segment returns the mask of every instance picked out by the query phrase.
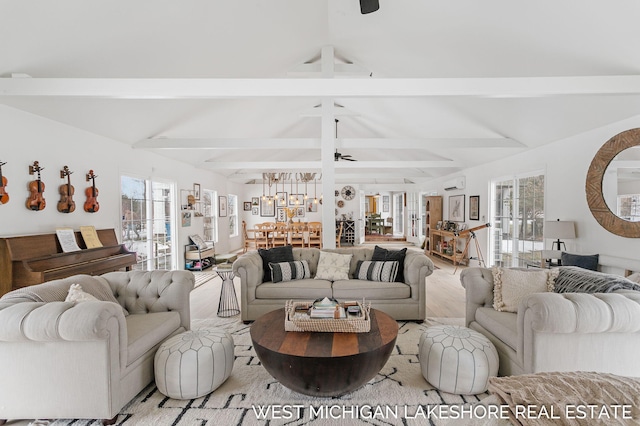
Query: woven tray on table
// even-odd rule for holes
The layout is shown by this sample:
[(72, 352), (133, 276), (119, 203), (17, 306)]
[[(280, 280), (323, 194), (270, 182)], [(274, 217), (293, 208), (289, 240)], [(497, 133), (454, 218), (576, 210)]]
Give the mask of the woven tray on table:
[(300, 305), (310, 305), (312, 302), (296, 302), (290, 299), (285, 306), (285, 331), (306, 332), (341, 332), (358, 333), (369, 332), (371, 327), (370, 316), (370, 303), (366, 303), (356, 302), (360, 308), (360, 315), (356, 317), (350, 316), (341, 319), (321, 318), (313, 318), (296, 313), (295, 308)]

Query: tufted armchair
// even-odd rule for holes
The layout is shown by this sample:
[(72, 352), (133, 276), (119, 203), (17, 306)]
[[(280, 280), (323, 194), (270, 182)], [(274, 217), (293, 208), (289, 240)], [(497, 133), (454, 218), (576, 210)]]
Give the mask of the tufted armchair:
[[(186, 271), (131, 271), (109, 273), (99, 276), (78, 275), (16, 290), (0, 298), (0, 374), (3, 389), (0, 393), (0, 419), (69, 418), (105, 419), (105, 423), (114, 422), (121, 408), (154, 379), (153, 359), (158, 346), (170, 336), (189, 329), (190, 321), (189, 293), (194, 287), (193, 273)], [(64, 301), (70, 284), (79, 283), (85, 291), (102, 300), (73, 303)]]

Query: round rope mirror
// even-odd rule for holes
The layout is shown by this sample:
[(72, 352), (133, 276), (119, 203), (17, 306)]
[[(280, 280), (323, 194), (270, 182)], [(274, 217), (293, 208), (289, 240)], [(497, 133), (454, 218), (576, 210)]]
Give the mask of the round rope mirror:
[(600, 225), (610, 232), (624, 237), (633, 238), (640, 238), (640, 222), (633, 222), (622, 219), (612, 212), (606, 202), (603, 192), (603, 179), (608, 166), (615, 157), (621, 152), (628, 148), (640, 145), (640, 127), (622, 132), (614, 136), (605, 143), (596, 154), (592, 161), (587, 174), (586, 185), (586, 195), (588, 204), (591, 212)]

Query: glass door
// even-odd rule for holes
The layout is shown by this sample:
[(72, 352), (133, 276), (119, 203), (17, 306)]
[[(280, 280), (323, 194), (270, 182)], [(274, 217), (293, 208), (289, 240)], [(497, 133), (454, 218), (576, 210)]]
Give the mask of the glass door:
[(498, 180), (492, 182), (492, 199), (490, 251), (489, 265), (493, 265), (509, 267), (525, 267), (529, 265), (539, 265), (541, 260), (541, 253), (544, 244), (543, 235), (544, 213), (544, 173)]

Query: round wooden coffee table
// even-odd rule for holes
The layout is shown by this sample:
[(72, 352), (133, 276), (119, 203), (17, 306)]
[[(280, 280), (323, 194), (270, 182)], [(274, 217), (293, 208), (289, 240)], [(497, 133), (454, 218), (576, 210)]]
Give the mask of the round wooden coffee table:
[(358, 389), (374, 377), (386, 363), (393, 349), (397, 337), (398, 327), (397, 322), (388, 315), (375, 309), (371, 309), (371, 331), (364, 333), (352, 333), (290, 332), (284, 331), (284, 308), (267, 313), (256, 320), (251, 326), (250, 335), (258, 357), (265, 368), (271, 375), (286, 387), (300, 393), (313, 396), (338, 396)]

